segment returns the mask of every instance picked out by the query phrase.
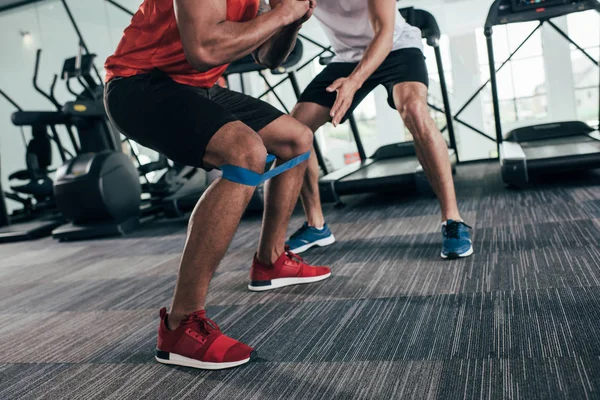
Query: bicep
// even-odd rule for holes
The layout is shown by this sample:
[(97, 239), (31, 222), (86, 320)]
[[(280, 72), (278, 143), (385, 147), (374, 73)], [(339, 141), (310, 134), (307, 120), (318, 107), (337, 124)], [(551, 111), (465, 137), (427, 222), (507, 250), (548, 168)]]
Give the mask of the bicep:
[(372, 27), (376, 34), (382, 31), (393, 33), (395, 22), (395, 18), (397, 17), (396, 2), (395, 0), (369, 0), (369, 16)]
[(174, 0), (174, 5), (175, 15), (181, 39), (186, 55), (196, 51), (209, 43), (214, 37), (213, 33), (216, 25), (226, 20), (227, 4), (227, 0)]

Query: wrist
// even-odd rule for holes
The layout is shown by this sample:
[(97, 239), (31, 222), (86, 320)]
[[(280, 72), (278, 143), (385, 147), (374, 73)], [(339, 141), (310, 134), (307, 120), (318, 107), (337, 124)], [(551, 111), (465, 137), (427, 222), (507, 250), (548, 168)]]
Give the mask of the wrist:
[(360, 74), (354, 73), (352, 73), (348, 78), (352, 83), (352, 84), (356, 86), (357, 89), (361, 87), (363, 87), (362, 86), (366, 80), (366, 78), (363, 78)]
[(293, 17), (284, 7), (278, 6), (272, 11), (277, 21), (280, 28), (290, 25), (294, 23)]

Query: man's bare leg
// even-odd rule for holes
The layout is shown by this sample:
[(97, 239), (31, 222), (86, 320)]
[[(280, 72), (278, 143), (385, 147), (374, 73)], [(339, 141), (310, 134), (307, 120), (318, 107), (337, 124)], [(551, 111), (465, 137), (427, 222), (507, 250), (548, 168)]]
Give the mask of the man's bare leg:
[(394, 101), (405, 124), (413, 136), (418, 159), (423, 167), (425, 174), (441, 205), (442, 222), (451, 219), (457, 221), (462, 221), (457, 204), (451, 166), (446, 143), (430, 115), (427, 103), (427, 87), (419, 82), (403, 82), (395, 85), (393, 89)]
[[(265, 206), (262, 229), (257, 257), (263, 263), (271, 264), (284, 252), (285, 236), (290, 217), (296, 204), (302, 184), (306, 169), (306, 163), (303, 163), (268, 181), (265, 188)], [(310, 150), (312, 146), (313, 135), (310, 129), (290, 116), (285, 115), (272, 122), (260, 131), (258, 133), (269, 153), (278, 156), (277, 165), (285, 162)]]
[[(316, 227), (322, 227), (325, 222), (321, 204), (318, 182), (319, 180), (319, 167), (316, 155), (313, 148), (303, 179), (303, 183), (300, 194), (302, 203), (309, 226)], [(298, 103), (292, 111), (291, 116), (310, 128), (313, 133), (330, 120), (330, 109), (315, 103)]]
[[(256, 188), (218, 178), (203, 195), (194, 209), (189, 221), (187, 238), (181, 262), (171, 311), (169, 315), (169, 327), (174, 330), (186, 315), (204, 308), (210, 281), (219, 263), (223, 257), (235, 233), (242, 215)], [(263, 174), (267, 152), (259, 136), (248, 127), (240, 122), (233, 122), (225, 125), (215, 134), (208, 144), (203, 162), (207, 165), (216, 166), (227, 164), (237, 165)]]

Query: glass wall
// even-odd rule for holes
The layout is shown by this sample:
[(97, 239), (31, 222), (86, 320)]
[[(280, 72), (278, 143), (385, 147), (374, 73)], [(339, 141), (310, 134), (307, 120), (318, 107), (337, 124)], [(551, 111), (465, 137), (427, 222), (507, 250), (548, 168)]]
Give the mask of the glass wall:
[[(580, 120), (584, 121), (593, 126), (598, 124), (599, 112), (599, 81), (600, 75), (596, 66), (579, 50), (573, 45), (571, 45), (571, 58), (574, 81), (577, 111), (577, 115)], [(567, 16), (569, 35), (577, 44), (583, 48), (597, 61), (600, 57), (600, 18), (597, 12), (591, 11)]]
[[(541, 32), (539, 29), (497, 74), (501, 120), (503, 124), (512, 123), (519, 121), (533, 121), (546, 118), (548, 114), (548, 102)], [(537, 21), (506, 26), (495, 26), (493, 35), (495, 59), (496, 61), (496, 70), (533, 30), (538, 25)], [(477, 42), (480, 71), (480, 80), (482, 84), (488, 81), (490, 77), (486, 41), (482, 28), (477, 33)], [(484, 122), (485, 132), (494, 132), (494, 118), (491, 88), (489, 84), (481, 94), (481, 100), (483, 104)]]

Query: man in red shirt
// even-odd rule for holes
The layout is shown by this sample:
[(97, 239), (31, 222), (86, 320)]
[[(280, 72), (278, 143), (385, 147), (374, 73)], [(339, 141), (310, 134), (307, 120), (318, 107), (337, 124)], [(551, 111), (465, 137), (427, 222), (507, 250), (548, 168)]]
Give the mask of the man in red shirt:
[[(110, 119), (126, 136), (145, 146), (155, 149), (176, 162), (210, 170), (225, 165), (241, 167), (259, 174), (264, 172), (267, 153), (275, 155), (279, 165), (311, 150), (312, 132), (297, 120), (254, 98), (230, 91), (215, 84), (229, 63), (252, 53), (258, 62), (272, 68), (283, 62), (293, 47), (301, 24), (312, 15), (316, 0), (278, 0), (267, 5), (265, 0), (145, 0), (125, 31), (116, 51), (106, 62), (107, 78), (105, 102)], [(252, 348), (222, 334), (217, 325), (206, 317), (204, 309), (209, 283), (228, 247), (255, 188), (222, 177), (208, 188), (192, 212), (171, 310), (161, 309), (156, 358), (159, 362), (207, 369), (219, 369), (237, 366), (249, 361)], [(269, 180), (266, 187), (264, 219), (258, 249), (252, 264), (250, 290), (261, 291), (294, 284), (320, 281), (330, 276), (330, 268), (309, 266), (284, 247), (286, 228), (298, 196), (306, 166), (305, 162)]]

